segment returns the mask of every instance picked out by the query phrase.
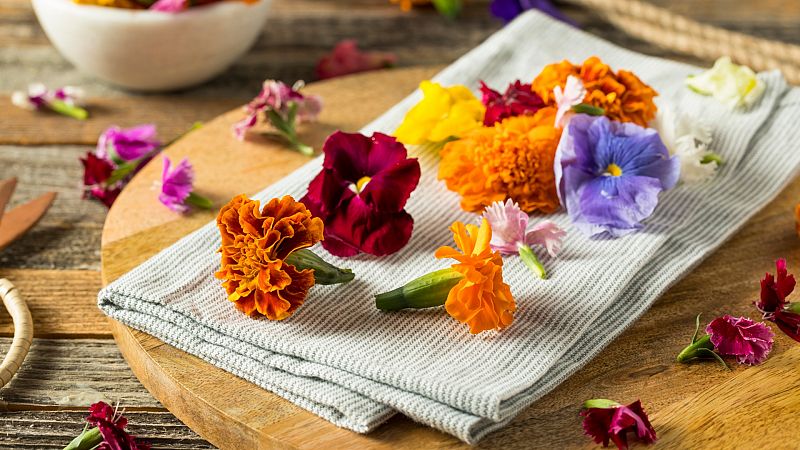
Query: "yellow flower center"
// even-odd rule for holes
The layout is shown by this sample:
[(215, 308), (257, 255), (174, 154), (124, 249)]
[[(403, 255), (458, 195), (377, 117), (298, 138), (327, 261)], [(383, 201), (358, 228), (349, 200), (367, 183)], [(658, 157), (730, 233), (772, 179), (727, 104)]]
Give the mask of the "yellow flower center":
[(355, 186), (358, 193), (362, 192), (366, 185), (370, 182), (371, 178), (367, 176), (365, 176), (360, 178), (357, 182)]
[(617, 165), (613, 163), (612, 163), (607, 166), (606, 170), (605, 175), (609, 175), (611, 176), (618, 177), (622, 175), (622, 169)]

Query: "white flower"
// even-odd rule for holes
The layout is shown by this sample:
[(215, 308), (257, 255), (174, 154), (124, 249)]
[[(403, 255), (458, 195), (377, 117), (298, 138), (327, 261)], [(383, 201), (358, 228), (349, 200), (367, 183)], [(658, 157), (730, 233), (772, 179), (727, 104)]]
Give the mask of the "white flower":
[(580, 79), (570, 74), (566, 81), (564, 90), (559, 86), (555, 86), (553, 91), (556, 104), (558, 109), (555, 120), (556, 126), (562, 128), (566, 125), (567, 114), (571, 111), (572, 107), (581, 103), (585, 97), (587, 92)]
[(675, 114), (670, 107), (661, 106), (658, 111), (654, 126), (659, 132), (660, 137), (669, 150), (670, 154), (679, 156), (681, 166), (680, 177), (683, 182), (694, 183), (705, 181), (713, 177), (719, 165), (720, 158), (709, 149), (713, 139), (712, 125), (698, 117), (687, 113)]
[(703, 95), (710, 95), (731, 108), (748, 108), (757, 102), (765, 91), (765, 83), (757, 77), (754, 71), (746, 66), (734, 64), (729, 57), (722, 57), (717, 60), (712, 68), (701, 74), (688, 77), (686, 81), (689, 88)]

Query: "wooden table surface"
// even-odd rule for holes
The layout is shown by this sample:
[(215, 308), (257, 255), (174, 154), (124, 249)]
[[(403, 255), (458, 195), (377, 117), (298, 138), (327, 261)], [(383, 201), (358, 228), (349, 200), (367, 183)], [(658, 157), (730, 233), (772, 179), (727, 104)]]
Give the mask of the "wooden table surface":
[[(75, 71), (50, 45), (37, 23), (28, 0), (0, 0), (0, 179), (15, 176), (21, 179), (12, 206), (54, 189), (60, 194), (49, 214), (30, 233), (0, 254), (0, 277), (10, 278), (26, 297), (33, 314), (36, 336), (29, 356), (16, 378), (0, 392), (6, 411), (0, 413), (0, 448), (61, 448), (81, 430), (87, 404), (102, 399), (125, 406), (133, 432), (152, 442), (155, 448), (186, 449), (213, 448), (164, 409), (138, 382), (117, 350), (106, 321), (94, 304), (99, 285), (100, 235), (106, 211), (102, 204), (81, 200), (81, 167), (77, 158), (93, 146), (100, 132), (111, 123), (126, 126), (147, 122), (157, 123), (162, 140), (169, 140), (196, 121), (208, 120), (250, 99), (264, 78), (311, 80), (315, 61), (341, 39), (357, 36), (363, 48), (396, 52), (401, 66), (447, 64), (502, 26), (485, 12), (486, 2), (473, 1), (460, 21), (451, 24), (426, 9), (406, 15), (381, 0), (276, 0), (264, 34), (251, 51), (221, 77), (197, 89), (168, 95), (132, 95), (99, 83)], [(800, 43), (800, 4), (795, 0), (649, 0), (692, 18), (752, 34)], [(11, 107), (6, 95), (34, 80), (50, 85), (79, 84), (90, 94), (92, 119), (84, 123), (56, 116), (37, 115)], [(680, 301), (688, 303), (679, 317), (655, 317), (654, 322), (636, 325), (617, 340), (629, 346), (638, 339), (659, 340), (658, 325), (688, 326), (694, 313), (690, 300), (674, 294), (657, 301), (654, 312)], [(635, 386), (643, 398), (647, 389), (665, 389), (661, 376), (670, 371), (661, 355), (642, 354), (640, 368), (620, 375), (620, 382)], [(567, 12), (589, 31), (630, 48), (650, 54), (685, 59), (625, 36), (586, 11), (568, 8)], [(753, 259), (748, 254), (726, 252), (725, 258), (714, 258), (720, 272), (731, 274), (735, 265), (754, 264), (754, 276), (776, 256), (800, 257), (796, 244), (790, 251), (776, 244), (770, 256)], [(745, 305), (728, 307), (725, 292), (714, 292), (716, 309), (706, 313), (751, 313)], [(0, 316), (0, 350), (5, 351), (14, 332), (8, 316), (3, 312)], [(547, 427), (545, 418), (536, 418), (535, 410), (510, 427)], [(547, 396), (538, 404), (559, 414), (574, 414), (574, 405), (554, 406)], [(758, 218), (762, 224), (790, 224), (790, 210), (785, 215)], [(724, 372), (702, 369), (709, 373), (705, 389), (728, 377)], [(615, 352), (612, 345), (591, 364), (602, 369)], [(751, 279), (734, 279), (729, 288), (753, 290)], [(507, 446), (510, 442), (489, 438), (481, 444), (487, 447)], [(789, 205), (799, 189), (794, 187), (779, 200)], [(567, 382), (580, 392), (583, 381), (574, 377)], [(757, 225), (747, 227), (755, 233)]]

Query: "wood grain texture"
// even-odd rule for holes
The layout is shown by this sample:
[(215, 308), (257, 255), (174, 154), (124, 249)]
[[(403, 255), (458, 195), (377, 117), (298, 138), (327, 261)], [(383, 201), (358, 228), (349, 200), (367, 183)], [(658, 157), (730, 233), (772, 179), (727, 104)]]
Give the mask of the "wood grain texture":
[[(640, 397), (650, 412), (656, 412), (687, 398), (702, 398), (706, 391), (739, 375), (761, 369), (737, 367), (732, 373), (721, 370), (713, 363), (675, 364), (674, 357), (689, 341), (697, 312), (704, 312), (708, 319), (724, 313), (756, 315), (750, 303), (758, 294), (758, 280), (778, 256), (800, 261), (800, 243), (795, 235), (792, 208), (800, 193), (800, 181), (795, 182), (722, 248), (672, 289), (639, 321), (583, 369), (516, 418), (508, 427), (487, 437), (478, 447), (511, 449), (584, 446), (588, 442), (580, 427), (579, 406), (586, 398), (600, 397), (629, 402)], [(113, 332), (133, 369), (155, 396), (180, 418), (215, 444), (227, 449), (232, 441), (248, 446), (284, 444), (295, 448), (315, 448), (321, 445), (318, 436), (324, 436), (326, 445), (348, 444), (364, 448), (403, 447), (447, 448), (461, 446), (455, 439), (399, 418), (366, 437), (343, 431), (257, 387), (165, 344), (150, 336), (114, 323)], [(254, 139), (242, 144), (230, 140), (228, 127), (239, 115), (235, 112), (223, 116), (166, 150), (173, 157), (188, 156), (195, 161), (202, 193), (221, 202), (242, 191), (253, 192), (302, 163), (272, 142)], [(210, 219), (213, 213), (197, 214), (184, 218), (158, 212), (153, 194), (144, 189), (157, 176), (160, 166), (144, 168), (110, 212), (103, 238), (103, 282), (109, 282), (171, 242)], [(365, 75), (359, 86), (371, 105), (381, 103), (384, 95), (370, 91), (385, 84), (368, 82), (368, 77), (404, 75), (400, 70), (386, 74)], [(229, 151), (281, 164), (223, 163)], [(351, 129), (359, 127), (348, 111), (336, 116), (339, 126)], [(780, 355), (795, 344), (781, 335), (772, 354)], [(729, 425), (721, 413), (715, 426), (734, 436), (735, 423)], [(261, 405), (271, 411), (269, 420), (247, 413)], [(690, 418), (696, 403), (688, 402), (678, 417)], [(118, 211), (134, 217), (138, 209), (150, 216), (128, 222)], [(334, 88), (343, 80), (309, 88), (345, 92)], [(740, 390), (732, 387), (718, 394), (736, 399)], [(776, 359), (781, 368), (792, 371), (792, 359)], [(329, 112), (338, 104), (337, 96), (328, 94)], [(289, 432), (297, 427), (314, 431), (310, 434)], [(236, 396), (235, 408), (231, 406), (230, 396)], [(318, 136), (310, 135), (312, 142), (319, 143)], [(396, 81), (412, 83), (404, 76)], [(237, 174), (235, 183), (228, 174)], [(800, 397), (800, 388), (791, 392)]]
[[(97, 307), (97, 293), (101, 287), (99, 271), (79, 270), (6, 269), (0, 267), (0, 278), (6, 278), (12, 281), (26, 301), (31, 312), (34, 322), (34, 336), (42, 338), (61, 338), (112, 337), (105, 317)], [(11, 318), (6, 314), (0, 314), (0, 336), (9, 337), (14, 333)]]

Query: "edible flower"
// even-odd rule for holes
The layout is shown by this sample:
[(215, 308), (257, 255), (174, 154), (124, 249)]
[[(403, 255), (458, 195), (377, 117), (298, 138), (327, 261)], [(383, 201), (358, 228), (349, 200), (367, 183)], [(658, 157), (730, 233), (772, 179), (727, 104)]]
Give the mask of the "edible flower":
[(438, 176), (440, 180), (444, 180), (448, 189), (461, 195), (461, 207), (466, 211), (478, 212), (495, 202), (510, 199), (519, 204), (521, 209), (528, 213), (535, 212), (552, 213), (560, 207), (553, 168), (556, 150), (562, 131), (554, 127), (555, 109), (548, 107), (538, 111), (533, 115), (524, 115), (508, 118), (490, 127), (483, 127), (473, 130), (462, 138), (448, 143), (442, 148)]
[(773, 322), (786, 334), (793, 339), (800, 342), (800, 303), (787, 301), (787, 297), (793, 292), (796, 283), (793, 275), (788, 273), (785, 258), (776, 260), (776, 277), (768, 272), (761, 281), (760, 300), (754, 303), (757, 309), (763, 314), (763, 318)]
[[(98, 200), (108, 207), (112, 205), (123, 188), (132, 177), (136, 173), (154, 156), (161, 151), (161, 143), (156, 137), (156, 129), (154, 125), (145, 124), (126, 129), (115, 126), (108, 127), (100, 136), (96, 148), (81, 159), (84, 169), (84, 198), (93, 198)], [(198, 125), (194, 124), (193, 129)]]
[(587, 92), (579, 78), (569, 74), (563, 89), (560, 85), (554, 87), (553, 95), (557, 110), (555, 121), (557, 127), (562, 128), (566, 125), (566, 121), (568, 118), (568, 113), (571, 112), (573, 107), (582, 103)]
[(396, 252), (406, 245), (411, 236), (414, 220), (404, 209), (411, 192), (416, 188), (420, 177), (420, 166), (416, 158), (407, 158), (406, 148), (393, 137), (380, 133), (375, 133), (370, 137), (357, 133), (350, 134), (339, 131), (328, 137), (323, 147), (324, 158), (322, 171), (310, 182), (307, 194), (301, 200), (315, 216), (321, 218), (325, 225), (325, 238), (321, 245), (333, 255), (344, 257), (353, 256), (361, 252), (381, 256)]
[(12, 104), (18, 107), (29, 110), (37, 110), (48, 109), (57, 113), (80, 120), (84, 120), (88, 118), (88, 113), (86, 109), (82, 108), (84, 93), (82, 89), (76, 87), (68, 86), (54, 90), (49, 90), (43, 83), (33, 83), (28, 86), (27, 91), (13, 91), (11, 98)]
[(354, 39), (347, 39), (337, 43), (331, 53), (324, 56), (320, 59), (316, 67), (316, 75), (318, 79), (327, 79), (345, 75), (392, 67), (396, 64), (397, 58), (395, 54), (383, 52), (363, 52), (359, 50), (357, 41)]
[(594, 106), (596, 110), (579, 112), (595, 114), (601, 111), (610, 119), (622, 122), (632, 122), (644, 127), (655, 118), (657, 108), (653, 100), (658, 95), (654, 89), (644, 83), (632, 72), (621, 70), (615, 73), (596, 56), (588, 58), (581, 66), (574, 65), (568, 61), (547, 65), (532, 83), (532, 88), (543, 100), (547, 105), (556, 106), (555, 87), (559, 86), (565, 90), (569, 76), (574, 76), (581, 81), (587, 93), (583, 100), (584, 104)]
[(397, 310), (407, 308), (426, 308), (444, 305), (447, 313), (457, 320), (468, 325), (472, 334), (478, 334), (484, 331), (504, 329), (512, 323), (516, 305), (508, 285), (503, 281), (502, 270), (503, 261), (500, 253), (491, 249), (492, 229), (485, 217), (480, 226), (458, 222), (453, 223), (451, 227), (458, 250), (448, 246), (440, 247), (435, 254), (436, 259), (449, 258), (458, 261), (450, 268), (437, 271), (418, 278), (397, 289), (376, 296), (376, 308), (384, 310)]
[(483, 121), (484, 126), (491, 126), (501, 121), (506, 118), (526, 114), (533, 114), (537, 111), (545, 106), (541, 98), (532, 91), (530, 84), (523, 84), (518, 80), (510, 84), (503, 95), (487, 86), (483, 81), (479, 82), (482, 95), (482, 102), (486, 108)]
[(392, 3), (400, 5), (402, 11), (407, 12), (411, 10), (414, 5), (423, 5), (432, 4), (439, 13), (448, 18), (453, 19), (460, 13), (463, 6), (462, 0), (390, 0)]
[(687, 362), (692, 359), (699, 358), (716, 358), (724, 367), (728, 368), (721, 356), (735, 356), (739, 364), (757, 365), (764, 361), (772, 348), (774, 334), (768, 326), (745, 317), (735, 317), (727, 315), (714, 319), (706, 328), (706, 335), (698, 338), (700, 315), (698, 315), (696, 321), (696, 328), (690, 344), (680, 352), (677, 358), (677, 362)]
[(323, 106), (319, 96), (305, 95), (298, 91), (305, 85), (300, 80), (293, 86), (289, 86), (281, 81), (267, 80), (263, 83), (261, 92), (245, 107), (246, 116), (234, 125), (233, 130), (237, 139), (244, 140), (247, 131), (258, 123), (258, 117), (262, 114), (277, 132), (286, 139), (292, 148), (306, 155), (313, 155), (313, 148), (299, 141), (296, 129), (296, 124), (315, 121)]
[(628, 448), (628, 433), (632, 431), (634, 438), (645, 444), (653, 444), (656, 440), (656, 434), (639, 399), (628, 405), (622, 405), (614, 401), (605, 399), (593, 399), (585, 401), (580, 415), (584, 417), (583, 424), (584, 432), (598, 444), (608, 447), (609, 442), (613, 442), (618, 448), (623, 450)]
[(757, 77), (756, 73), (747, 66), (734, 64), (729, 57), (722, 57), (717, 60), (712, 68), (701, 74), (687, 77), (686, 83), (689, 88), (702, 95), (712, 96), (730, 108), (748, 108), (757, 102), (763, 94), (766, 88), (765, 83)]
[(420, 145), (430, 141), (436, 143), (463, 136), (472, 130), (481, 127), (485, 111), (483, 104), (472, 93), (469, 89), (462, 85), (451, 86), (446, 88), (439, 84), (429, 81), (423, 81), (419, 87), (423, 95), (423, 99), (407, 112), (402, 122), (394, 134), (400, 142), (409, 145)]
[(210, 209), (213, 205), (210, 200), (193, 192), (194, 170), (188, 159), (184, 158), (177, 166), (171, 169), (171, 161), (166, 156), (162, 159), (164, 164), (162, 173), (161, 190), (159, 197), (159, 201), (173, 211), (180, 213), (186, 213), (189, 209), (189, 204), (204, 209)]
[(82, 433), (72, 440), (63, 450), (150, 450), (150, 444), (139, 440), (128, 433), (125, 429), (128, 423), (127, 419), (115, 408), (102, 401), (91, 405), (89, 409), (89, 415), (86, 419), (87, 424)]
[(157, 138), (156, 126), (152, 124), (144, 124), (125, 129), (116, 126), (112, 126), (106, 129), (99, 137), (95, 152), (98, 157), (109, 159), (117, 163), (130, 162), (130, 161), (139, 160), (160, 147), (161, 143)]
[(657, 206), (659, 193), (675, 186), (679, 177), (680, 165), (678, 158), (671, 156), (655, 130), (643, 128), (633, 123), (612, 122), (606, 117), (592, 117), (580, 114), (572, 118), (567, 129), (567, 134), (560, 144), (555, 169), (559, 196), (575, 226), (589, 237), (607, 234), (613, 237), (626, 235), (642, 228), (642, 221), (650, 216)]
[(186, 0), (158, 0), (149, 7), (149, 10), (153, 11), (157, 11), (171, 13), (176, 13), (188, 9), (189, 6)]
[(535, 274), (544, 280), (547, 276), (544, 267), (531, 248), (532, 245), (539, 245), (545, 248), (551, 257), (555, 257), (560, 252), (562, 240), (567, 233), (551, 221), (547, 220), (534, 224), (529, 224), (529, 216), (520, 209), (518, 204), (509, 199), (504, 203), (499, 201), (492, 204), (485, 209), (483, 216), (489, 223), (493, 232), (490, 244), (492, 249), (504, 255), (518, 254), (527, 267)]
[(262, 315), (271, 320), (283, 320), (293, 314), (304, 302), (310, 288), (315, 284), (334, 284), (347, 282), (353, 279), (353, 274), (348, 270), (333, 267), (307, 249), (322, 240), (324, 226), (321, 219), (313, 216), (302, 203), (296, 202), (292, 197), (274, 198), (260, 209), (260, 202), (248, 199), (244, 194), (235, 197), (221, 209), (216, 219), (221, 236), (221, 269), (215, 273), (216, 278), (224, 280), (222, 284), (235, 307), (249, 316)]
[(527, 10), (536, 9), (548, 15), (553, 18), (572, 25), (577, 24), (566, 16), (549, 0), (493, 0), (490, 6), (490, 12), (496, 17), (500, 18), (506, 23), (510, 22), (519, 15)]
[(722, 158), (710, 150), (710, 146), (713, 140), (712, 128), (710, 124), (701, 118), (688, 113), (674, 114), (672, 108), (660, 108), (654, 126), (658, 131), (663, 143), (667, 146), (671, 155), (676, 155), (681, 162), (680, 179), (686, 183), (697, 183), (706, 181), (712, 178), (722, 163)]

